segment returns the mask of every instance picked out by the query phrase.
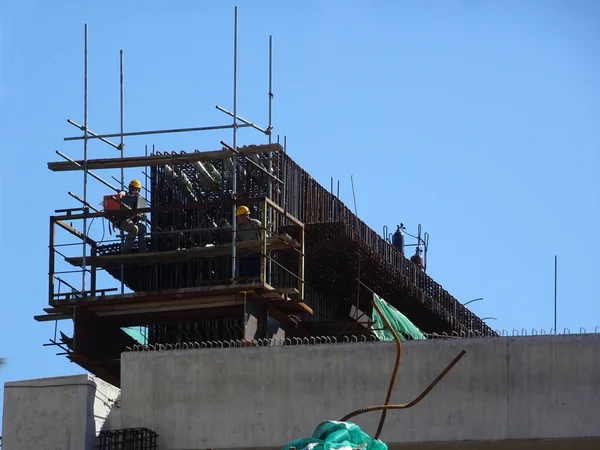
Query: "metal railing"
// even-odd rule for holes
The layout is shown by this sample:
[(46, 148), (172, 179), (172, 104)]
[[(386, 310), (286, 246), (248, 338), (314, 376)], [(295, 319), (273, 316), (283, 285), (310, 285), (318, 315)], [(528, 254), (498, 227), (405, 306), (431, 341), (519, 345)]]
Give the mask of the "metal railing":
[[(131, 253), (123, 254), (119, 237), (99, 243), (85, 235), (89, 251), (83, 268), (83, 258), (68, 254), (71, 245), (77, 255), (84, 235), (70, 224), (80, 220), (102, 218), (104, 213), (89, 213), (57, 215), (50, 218), (50, 246), (48, 284), (49, 304), (54, 305), (62, 301), (77, 298), (101, 296), (118, 290), (118, 284), (113, 282), (113, 286), (101, 287), (97, 284), (98, 272), (107, 272), (135, 292), (198, 287), (219, 284), (230, 284), (233, 280), (231, 263), (232, 205), (248, 205), (262, 224), (257, 229), (256, 239), (236, 242), (238, 264), (249, 255), (257, 255), (260, 260), (260, 268), (249, 276), (276, 289), (287, 289), (302, 298), (304, 287), (304, 225), (266, 197), (255, 197), (242, 200), (228, 200), (164, 206), (154, 206), (137, 210), (138, 214), (145, 214), (151, 224), (145, 238), (147, 250), (144, 254), (139, 252), (139, 241)], [(187, 221), (188, 229), (170, 228), (163, 226), (177, 214), (192, 215), (203, 220), (214, 217), (216, 222), (227, 221), (224, 226), (204, 226), (199, 222)], [(90, 274), (89, 287), (83, 292), (62, 278), (62, 274), (80, 272), (84, 270)], [(58, 227), (80, 242), (56, 243), (55, 238)], [(56, 258), (57, 254), (73, 266), (74, 270), (56, 270)], [(235, 280), (246, 278), (237, 273)]]

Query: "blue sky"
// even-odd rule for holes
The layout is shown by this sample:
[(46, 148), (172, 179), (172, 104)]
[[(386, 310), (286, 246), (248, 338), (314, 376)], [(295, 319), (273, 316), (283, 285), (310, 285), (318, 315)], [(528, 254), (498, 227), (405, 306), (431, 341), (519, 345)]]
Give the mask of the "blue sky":
[[(559, 258), (558, 329), (593, 331), (600, 323), (597, 281), (599, 252), (600, 78), (600, 4), (593, 1), (440, 0), (436, 1), (269, 2), (257, 1), (240, 4), (238, 114), (267, 126), (268, 35), (274, 38), (274, 132), (287, 136), (289, 154), (327, 188), (331, 177), (340, 180), (342, 200), (353, 206), (350, 176), (354, 176), (359, 216), (377, 231), (404, 222), (413, 234), (419, 222), (430, 235), (428, 273), (461, 302), (483, 296), (485, 300), (469, 305), (495, 329), (546, 329), (553, 327), (554, 254)], [(98, 133), (119, 132), (119, 49), (125, 52), (125, 131), (226, 124), (230, 120), (213, 107), (218, 104), (232, 110), (233, 2), (99, 2), (4, 0), (0, 4), (0, 123), (3, 163), (0, 167), (0, 253), (1, 257), (0, 354), (9, 360), (0, 371), (0, 382), (81, 373), (79, 368), (43, 345), (52, 336), (55, 325), (32, 320), (47, 305), (48, 219), (55, 209), (78, 206), (66, 193), (82, 194), (82, 173), (50, 173), (45, 163), (61, 159), (54, 150), (81, 159), (83, 145), (62, 140), (78, 133), (65, 119), (83, 123), (83, 23), (89, 23), (89, 127)], [(231, 131), (128, 138), (126, 155), (142, 155), (146, 144), (162, 150), (218, 149), (220, 139), (231, 141)], [(117, 150), (95, 141), (89, 147), (90, 158), (118, 156)], [(246, 130), (240, 132), (240, 145), (265, 142), (265, 136)], [(96, 205), (107, 190), (91, 180), (87, 194)], [(125, 178), (142, 178), (139, 170), (129, 169)], [(101, 223), (95, 223), (90, 233), (101, 236)], [(99, 173), (110, 181), (111, 172)]]

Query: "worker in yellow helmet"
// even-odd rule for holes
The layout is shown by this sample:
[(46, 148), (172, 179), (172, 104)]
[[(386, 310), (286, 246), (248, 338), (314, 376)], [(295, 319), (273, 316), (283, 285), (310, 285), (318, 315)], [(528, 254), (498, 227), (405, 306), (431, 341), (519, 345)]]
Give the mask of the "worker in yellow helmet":
[[(147, 230), (145, 224), (142, 223), (143, 215), (141, 214), (134, 214), (130, 217), (122, 220), (116, 223), (117, 228), (127, 233), (123, 249), (126, 254), (132, 251), (136, 235), (138, 238), (138, 246), (140, 252), (145, 252), (147, 247), (146, 242), (146, 236)], [(122, 191), (116, 196), (122, 201), (127, 196), (140, 196), (142, 186), (139, 180), (132, 180), (128, 187), (128, 192)]]
[(246, 206), (241, 206), (236, 209), (237, 232), (237, 240), (244, 241), (256, 239), (260, 239), (260, 231), (262, 227), (261, 223), (258, 219), (251, 218), (251, 214), (249, 208)]
[[(242, 205), (236, 209), (237, 233), (236, 232), (237, 240), (241, 241), (256, 240), (261, 238), (262, 225), (260, 221), (251, 217), (251, 212), (247, 206)], [(239, 276), (243, 278), (254, 278), (258, 276), (260, 272), (260, 254), (252, 253), (241, 258), (239, 268)]]

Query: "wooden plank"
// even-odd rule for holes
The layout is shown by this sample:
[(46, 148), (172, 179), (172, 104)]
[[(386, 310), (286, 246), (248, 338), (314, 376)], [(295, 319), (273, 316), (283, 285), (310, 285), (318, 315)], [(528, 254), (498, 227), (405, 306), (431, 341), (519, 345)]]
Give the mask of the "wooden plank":
[[(191, 317), (193, 313), (206, 312), (208, 317), (211, 311), (216, 309), (231, 308), (232, 312), (237, 307), (241, 308), (244, 304), (231, 300), (226, 302), (216, 303), (192, 304), (176, 306), (171, 306), (167, 304), (157, 305), (146, 308), (138, 307), (140, 308), (123, 309), (111, 311), (93, 311), (99, 318), (106, 319), (117, 317), (127, 317), (131, 316), (142, 317), (148, 315), (162, 314), (164, 315), (180, 313), (184, 313)], [(189, 317), (181, 321), (190, 322)]]
[(91, 305), (88, 310), (95, 312), (105, 312), (128, 311), (156, 308), (157, 310), (161, 308), (171, 308), (172, 310), (185, 308), (194, 309), (210, 307), (212, 305), (224, 303), (233, 303), (231, 305), (242, 304), (244, 300), (236, 299), (236, 294), (228, 294), (224, 295), (211, 295), (202, 297), (198, 296), (179, 300), (171, 300), (167, 299), (148, 301), (137, 301), (134, 303), (120, 302), (119, 304), (101, 305)]
[(174, 301), (183, 299), (204, 297), (212, 295), (225, 294), (233, 294), (249, 290), (260, 289), (261, 285), (239, 284), (228, 285), (208, 286), (157, 291), (148, 291), (106, 296), (87, 297), (61, 301), (60, 304), (66, 306), (84, 306), (118, 304), (130, 303), (128, 304), (168, 301)]
[[(87, 161), (87, 167), (90, 170), (124, 168), (147, 167), (182, 164), (186, 163), (224, 159), (230, 158), (235, 154), (230, 150), (217, 150), (211, 151), (179, 154), (143, 156), (137, 156), (121, 158), (113, 158), (91, 159)], [(274, 143), (275, 144), (255, 145), (239, 148), (238, 151), (241, 155), (251, 155), (284, 150), (280, 144)], [(49, 162), (47, 167), (51, 170), (56, 172), (82, 170), (70, 161), (60, 161), (58, 162)], [(83, 167), (84, 161), (80, 160), (76, 163)]]
[(58, 307), (54, 307), (50, 308), (43, 308), (43, 311), (49, 314), (61, 313), (65, 313), (65, 311), (69, 311), (73, 308), (69, 307), (62, 308)]
[(46, 315), (38, 315), (34, 316), (34, 319), (39, 322), (56, 321), (61, 320), (72, 319), (72, 315), (66, 314), (50, 314)]
[(264, 291), (260, 292), (261, 297), (265, 298), (266, 299), (280, 299), (282, 298), (282, 294), (279, 292), (275, 290), (276, 291)]
[[(228, 243), (209, 247), (196, 247), (188, 249), (157, 252), (122, 254), (107, 255), (95, 257), (91, 255), (86, 257), (86, 265), (90, 265), (93, 263), (100, 267), (104, 268), (118, 266), (122, 264), (147, 264), (155, 262), (163, 262), (196, 259), (208, 259), (223, 256), (228, 256), (231, 252), (232, 244)], [(290, 249), (289, 245), (293, 246), (300, 245), (295, 241), (287, 239), (283, 242), (279, 237), (274, 237), (267, 240), (267, 251), (278, 251)], [(255, 251), (259, 250), (263, 243), (262, 240), (252, 240), (236, 242), (236, 249), (241, 251), (240, 253)], [(83, 263), (83, 257), (72, 257), (64, 259), (69, 263), (77, 267), (81, 267)]]

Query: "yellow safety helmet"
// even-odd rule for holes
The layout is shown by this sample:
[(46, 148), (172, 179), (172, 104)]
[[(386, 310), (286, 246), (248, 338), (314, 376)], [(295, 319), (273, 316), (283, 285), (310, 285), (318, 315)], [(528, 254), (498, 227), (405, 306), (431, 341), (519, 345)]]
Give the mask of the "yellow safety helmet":
[(133, 188), (140, 189), (142, 188), (140, 181), (136, 180), (132, 180), (129, 185), (129, 188)]
[(249, 215), (250, 213), (250, 211), (248, 207), (243, 205), (239, 207), (238, 207), (236, 211), (236, 216)]

